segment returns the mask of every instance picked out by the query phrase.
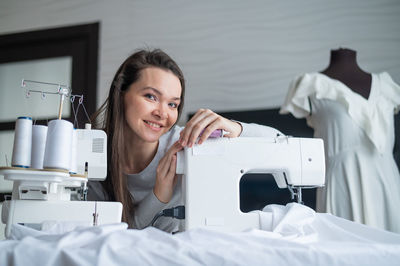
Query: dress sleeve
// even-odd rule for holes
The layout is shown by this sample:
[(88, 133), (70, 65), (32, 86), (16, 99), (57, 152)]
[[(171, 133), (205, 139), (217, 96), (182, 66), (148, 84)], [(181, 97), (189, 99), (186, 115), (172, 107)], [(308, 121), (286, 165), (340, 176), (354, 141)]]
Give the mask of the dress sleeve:
[(315, 88), (312, 86), (313, 82), (309, 79), (314, 79), (306, 74), (297, 77), (290, 83), (288, 92), (285, 100), (279, 112), (281, 114), (287, 114), (291, 113), (297, 118), (305, 118), (311, 114), (311, 110), (309, 100), (309, 96), (315, 92)]
[(395, 83), (391, 77), (387, 72), (383, 72), (381, 77), (382, 81), (384, 84), (384, 86), (382, 86), (383, 91), (382, 92), (387, 100), (391, 103), (393, 104), (394, 111), (397, 115), (400, 109), (400, 88), (399, 84)]

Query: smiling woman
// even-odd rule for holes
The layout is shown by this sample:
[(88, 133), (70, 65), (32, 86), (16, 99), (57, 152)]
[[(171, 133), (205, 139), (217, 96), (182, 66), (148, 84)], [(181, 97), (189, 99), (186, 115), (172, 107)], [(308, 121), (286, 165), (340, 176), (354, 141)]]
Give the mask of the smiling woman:
[(127, 124), (132, 131), (127, 131), (127, 134), (134, 134), (134, 136), (125, 136), (133, 141), (132, 146), (138, 145), (138, 142), (148, 142), (152, 145), (157, 145), (158, 138), (164, 134), (176, 123), (178, 116), (178, 110), (182, 89), (179, 79), (172, 72), (154, 67), (150, 67), (143, 70), (140, 78), (137, 82), (132, 84), (124, 96), (125, 116)]
[[(98, 120), (103, 113), (103, 119), (99, 125), (108, 135), (108, 173), (105, 182), (90, 182), (88, 198), (92, 200), (107, 200), (120, 201), (123, 205), (123, 221), (128, 223), (130, 227), (143, 228), (149, 225), (152, 220), (161, 210), (182, 204), (181, 180), (176, 174), (176, 153), (186, 146), (199, 145), (211, 135), (217, 128), (227, 133), (223, 137), (254, 136), (262, 136), (275, 137), (279, 131), (272, 128), (235, 122), (227, 119), (207, 109), (200, 109), (183, 128), (175, 125), (178, 120), (183, 108), (185, 88), (185, 82), (182, 72), (178, 66), (166, 53), (158, 49), (153, 51), (141, 50), (128, 57), (118, 70), (113, 80), (107, 100), (95, 115), (93, 120)], [(170, 232), (177, 231), (179, 224), (176, 219), (161, 217), (154, 226)]]
[[(130, 192), (132, 187), (139, 188), (144, 184), (137, 186), (128, 182), (139, 178), (129, 178), (129, 174), (137, 174), (145, 170), (153, 160), (157, 152), (160, 137), (171, 129), (181, 114), (184, 101), (185, 82), (182, 72), (176, 63), (166, 54), (160, 50), (147, 51), (141, 50), (128, 57), (120, 67), (115, 75), (109, 91), (109, 96), (98, 112), (94, 114), (94, 120), (103, 114), (104, 118), (100, 127), (104, 129), (108, 136), (108, 174), (106, 180), (102, 183), (93, 183), (89, 184), (92, 188), (88, 198), (99, 199), (106, 199), (119, 201), (124, 205), (122, 220), (133, 226), (136, 213), (134, 203), (137, 205), (143, 197), (139, 194)], [(169, 153), (168, 160), (164, 161), (165, 168), (170, 172), (169, 177), (175, 178), (171, 164), (173, 156), (177, 151), (177, 147)], [(156, 198), (151, 189), (147, 189), (150, 199), (154, 201), (160, 198), (167, 200), (160, 196)], [(162, 194), (172, 195), (172, 185), (168, 184), (167, 192)], [(150, 181), (142, 181), (148, 186), (154, 187), (154, 179)]]

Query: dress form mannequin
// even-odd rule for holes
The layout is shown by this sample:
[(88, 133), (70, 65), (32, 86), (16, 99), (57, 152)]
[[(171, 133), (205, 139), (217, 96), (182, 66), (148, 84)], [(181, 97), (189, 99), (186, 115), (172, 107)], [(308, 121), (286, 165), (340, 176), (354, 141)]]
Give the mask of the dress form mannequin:
[(369, 74), (360, 69), (356, 61), (356, 52), (349, 49), (340, 49), (331, 51), (331, 59), (328, 68), (321, 72), (306, 73), (296, 77), (292, 82), (286, 99), (280, 110), (280, 114), (291, 113), (297, 118), (306, 118), (308, 123), (314, 130), (314, 137), (324, 139), (326, 167), (326, 186), (317, 191), (316, 203), (318, 212), (327, 212), (337, 216), (373, 227), (400, 233), (400, 214), (399, 210), (400, 202), (400, 174), (393, 157), (393, 145), (395, 139), (393, 113), (400, 108), (400, 85), (396, 84), (387, 72)]
[(370, 93), (372, 77), (371, 74), (364, 71), (358, 66), (356, 59), (356, 51), (344, 48), (340, 48), (336, 50), (331, 50), (330, 65), (324, 70), (320, 72), (329, 77), (340, 81), (353, 91), (368, 99)]

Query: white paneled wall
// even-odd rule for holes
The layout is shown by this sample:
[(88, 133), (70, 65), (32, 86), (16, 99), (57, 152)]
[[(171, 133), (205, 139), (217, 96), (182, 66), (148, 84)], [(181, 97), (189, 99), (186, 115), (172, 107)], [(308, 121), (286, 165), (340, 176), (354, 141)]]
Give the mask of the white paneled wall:
[(201, 107), (205, 107), (220, 111), (254, 109), (278, 107), (284, 99), (290, 80), (296, 75), (306, 72), (319, 71), (328, 65), (330, 48), (347, 47), (358, 51), (359, 63), (364, 70), (371, 72), (388, 71), (396, 81), (400, 83), (400, 0), (356, 0), (352, 1), (342, 0), (331, 1), (309, 0), (274, 1), (270, 0), (250, 1), (231, 0), (215, 1), (152, 0), (148, 1), (122, 0), (117, 1), (79, 0), (28, 0), (22, 1), (2, 0), (0, 4), (0, 34), (86, 23), (97, 21), (101, 22), (100, 64), (98, 76), (98, 105), (105, 99), (111, 79), (119, 64), (134, 50), (141, 47), (160, 47), (170, 54), (181, 66), (187, 78), (187, 93), (185, 113), (192, 112)]

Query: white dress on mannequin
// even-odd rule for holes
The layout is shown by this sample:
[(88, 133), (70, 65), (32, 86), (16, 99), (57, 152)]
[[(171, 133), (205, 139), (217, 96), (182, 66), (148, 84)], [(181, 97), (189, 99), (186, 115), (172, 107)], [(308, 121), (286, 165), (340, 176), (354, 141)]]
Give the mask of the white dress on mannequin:
[(387, 72), (372, 75), (371, 91), (368, 100), (353, 91), (343, 83), (320, 73), (308, 73), (295, 78), (291, 85), (285, 102), (281, 108), (280, 113), (291, 113), (298, 118), (306, 118), (308, 123), (314, 130), (314, 137), (324, 139), (326, 161), (326, 186), (317, 192), (317, 211), (322, 212), (328, 212), (341, 217), (371, 226), (395, 232), (400, 233), (400, 178), (399, 171), (393, 157), (394, 135), (394, 113), (400, 105), (400, 86), (393, 81)]

